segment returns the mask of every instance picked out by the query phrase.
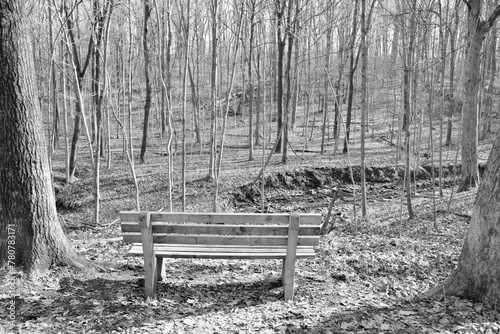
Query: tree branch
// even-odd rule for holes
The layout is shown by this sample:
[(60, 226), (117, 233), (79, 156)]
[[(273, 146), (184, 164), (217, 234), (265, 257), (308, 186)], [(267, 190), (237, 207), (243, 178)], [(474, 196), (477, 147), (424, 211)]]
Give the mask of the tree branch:
[(498, 5), (495, 9), (490, 16), (488, 20), (488, 23), (489, 27), (492, 27), (495, 21), (500, 15), (500, 5)]

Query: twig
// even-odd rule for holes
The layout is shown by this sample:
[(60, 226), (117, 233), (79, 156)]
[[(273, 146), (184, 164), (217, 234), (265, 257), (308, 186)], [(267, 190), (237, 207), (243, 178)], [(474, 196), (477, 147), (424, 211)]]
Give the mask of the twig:
[(331, 200), (329, 206), (328, 212), (324, 222), (321, 228), (321, 232), (319, 233), (323, 234), (321, 235), (329, 233), (332, 229), (333, 227), (333, 223), (329, 223), (330, 221), (332, 210), (336, 200), (338, 197), (340, 186), (340, 182), (337, 182), (337, 187), (336, 187)]

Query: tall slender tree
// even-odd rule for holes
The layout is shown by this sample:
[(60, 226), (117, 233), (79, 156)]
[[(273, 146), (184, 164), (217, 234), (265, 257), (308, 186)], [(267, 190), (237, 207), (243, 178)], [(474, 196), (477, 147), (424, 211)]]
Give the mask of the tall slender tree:
[(75, 74), (75, 90), (76, 98), (74, 123), (69, 162), (71, 180), (73, 178), (76, 168), (76, 159), (78, 143), (81, 131), (82, 121), (85, 117), (83, 107), (83, 100), (80, 96), (83, 90), (85, 76), (90, 64), (96, 49), (94, 45), (99, 45), (103, 35), (103, 28), (108, 12), (93, 11), (96, 15), (93, 19), (90, 37), (88, 42), (87, 49), (85, 56), (81, 57), (80, 51), (81, 45), (81, 40), (78, 36), (78, 26), (75, 22), (75, 13), (80, 2), (71, 5), (71, 4), (65, 1), (63, 7), (65, 17), (60, 19), (66, 26), (66, 33), (69, 40), (67, 44)]
[(248, 5), (249, 15), (249, 39), (248, 58), (247, 62), (248, 70), (249, 94), (248, 98), (249, 100), (249, 135), (248, 139), (249, 149), (249, 160), (252, 161), (254, 160), (254, 143), (253, 138), (254, 132), (253, 115), (254, 93), (253, 76), (252, 63), (253, 59), (255, 27), (256, 23), (255, 20), (257, 3), (256, 0), (250, 0)]
[(144, 0), (144, 15), (142, 43), (143, 47), (144, 63), (144, 75), (146, 87), (146, 93), (144, 109), (143, 130), (143, 134), (141, 146), (140, 157), (140, 162), (143, 163), (145, 162), (145, 157), (147, 145), (149, 118), (151, 106), (152, 93), (152, 89), (150, 77), (150, 55), (148, 39), (148, 25), (149, 19), (151, 15), (151, 8), (149, 0)]
[(211, 0), (211, 4), (210, 9), (212, 25), (211, 30), (211, 72), (210, 76), (211, 80), (210, 97), (211, 123), (210, 151), (209, 172), (209, 178), (213, 180), (215, 175), (215, 168), (216, 161), (215, 161), (217, 146), (216, 140), (217, 134), (217, 89), (218, 73), (217, 75), (218, 67), (218, 30), (219, 0)]
[(355, 44), (357, 32), (358, 16), (358, 7), (359, 0), (355, 0), (354, 11), (353, 16), (351, 38), (349, 42), (349, 64), (348, 81), (349, 79), (348, 88), (347, 106), (346, 125), (345, 136), (344, 143), (343, 152), (347, 154), (349, 142), (351, 127), (352, 112), (354, 93), (354, 76), (357, 66), (359, 58), (359, 52), (355, 55)]

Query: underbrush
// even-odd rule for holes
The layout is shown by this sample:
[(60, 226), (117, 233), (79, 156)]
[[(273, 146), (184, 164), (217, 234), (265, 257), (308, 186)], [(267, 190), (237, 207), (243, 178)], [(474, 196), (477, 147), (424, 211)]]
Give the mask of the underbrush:
[[(466, 231), (474, 193), (457, 195), (452, 202), (452, 212), (446, 213), (447, 198), (437, 199), (437, 220), (435, 229), (429, 193), (415, 198), (414, 205), (417, 216), (412, 220), (406, 219), (400, 198), (392, 196), (369, 202), (369, 214), (367, 218), (353, 217), (350, 201), (339, 202), (334, 211), (343, 213), (333, 221), (332, 230), (322, 238), (314, 260), (297, 261), (295, 298), (293, 302), (283, 302), (283, 288), (277, 283), (282, 264), (276, 260), (167, 260), (167, 275), (159, 285), (158, 299), (143, 300), (142, 259), (125, 257), (128, 247), (119, 240), (119, 221), (115, 219), (109, 223), (95, 226), (67, 224), (66, 229), (77, 252), (83, 257), (96, 264), (95, 269), (83, 272), (61, 267), (55, 268), (44, 278), (36, 282), (28, 280), (22, 272), (2, 272), (2, 279), (11, 274), (16, 282), (16, 326), (3, 322), (0, 329), (7, 333), (287, 333), (414, 333), (431, 332), (476, 333), (500, 331), (498, 311), (485, 307), (482, 303), (463, 300), (443, 294), (430, 299), (419, 298), (422, 293), (445, 279), (455, 266)], [(202, 180), (197, 184), (198, 198), (210, 198), (210, 186)], [(5, 318), (9, 296), (2, 293), (0, 317)], [(295, 197), (294, 208), (309, 202), (303, 198), (306, 191)], [(324, 204), (315, 211), (327, 214)], [(157, 192), (151, 191), (149, 196), (158, 196)]]

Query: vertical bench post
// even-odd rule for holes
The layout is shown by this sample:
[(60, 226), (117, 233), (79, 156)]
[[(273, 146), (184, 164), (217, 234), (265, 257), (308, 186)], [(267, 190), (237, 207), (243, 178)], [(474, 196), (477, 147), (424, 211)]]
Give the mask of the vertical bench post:
[(287, 244), (287, 252), (286, 257), (283, 261), (282, 280), (284, 287), (284, 297), (285, 301), (293, 299), (294, 273), (295, 270), (296, 252), (298, 238), (298, 234), (300, 223), (300, 215), (297, 213), (292, 213), (289, 218), (289, 226)]
[(154, 251), (153, 237), (151, 220), (151, 216), (150, 212), (145, 212), (140, 216), (139, 221), (139, 225), (141, 229), (141, 238), (143, 250), (144, 265), (145, 275), (144, 281), (145, 293), (146, 298), (149, 297), (153, 297), (156, 292), (157, 286), (157, 275), (156, 270), (157, 262)]
[(157, 274), (156, 275), (157, 279), (155, 280), (159, 281), (162, 281), (165, 275), (165, 269), (164, 264), (163, 257), (157, 257), (156, 260), (156, 270)]

